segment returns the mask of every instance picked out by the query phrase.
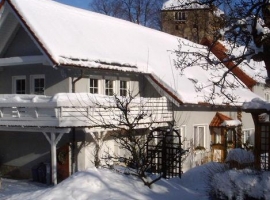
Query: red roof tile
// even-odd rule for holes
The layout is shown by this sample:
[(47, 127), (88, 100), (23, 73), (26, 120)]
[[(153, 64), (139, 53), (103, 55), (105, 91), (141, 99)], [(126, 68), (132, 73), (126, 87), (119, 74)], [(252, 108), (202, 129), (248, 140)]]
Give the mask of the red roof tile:
[(219, 127), (223, 122), (228, 120), (232, 120), (231, 118), (225, 115), (218, 112), (217, 112), (215, 116), (212, 120), (209, 126), (215, 127)]
[[(210, 48), (211, 51), (224, 65), (238, 78), (251, 90), (254, 85), (256, 85), (256, 81), (250, 77), (243, 71), (238, 67), (236, 66), (234, 62), (230, 60), (228, 55), (224, 52), (226, 52), (226, 48), (219, 42), (214, 43), (216, 44), (211, 43), (213, 42), (207, 38), (203, 38), (201, 42), (201, 44), (206, 46)], [(225, 61), (226, 60), (228, 61)]]

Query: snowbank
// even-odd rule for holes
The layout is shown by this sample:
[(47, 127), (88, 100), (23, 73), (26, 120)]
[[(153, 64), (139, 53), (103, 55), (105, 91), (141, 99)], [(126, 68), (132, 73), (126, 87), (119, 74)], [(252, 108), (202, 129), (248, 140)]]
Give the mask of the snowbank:
[[(206, 200), (208, 199), (205, 194), (182, 186), (182, 183), (186, 183), (188, 181), (193, 181), (188, 184), (191, 185), (197, 185), (198, 188), (203, 187), (201, 181), (196, 181), (187, 177), (183, 177), (183, 179), (175, 178), (168, 180), (163, 179), (159, 181), (150, 189), (135, 177), (122, 174), (105, 169), (100, 169), (92, 168), (83, 172), (79, 172), (54, 187), (48, 188), (41, 187), (37, 189), (36, 186), (29, 184), (28, 192), (25, 186), (25, 182), (21, 182), (21, 186), (18, 181), (12, 191), (13, 195), (11, 195), (11, 189), (12, 181), (4, 179), (3, 188), (0, 194), (0, 199), (17, 200), (62, 200), (89, 200), (122, 199), (158, 200), (170, 199), (171, 200), (178, 200), (179, 198), (187, 200)], [(199, 174), (200, 170), (193, 170), (193, 178), (201, 176)], [(33, 190), (37, 190), (34, 193)]]

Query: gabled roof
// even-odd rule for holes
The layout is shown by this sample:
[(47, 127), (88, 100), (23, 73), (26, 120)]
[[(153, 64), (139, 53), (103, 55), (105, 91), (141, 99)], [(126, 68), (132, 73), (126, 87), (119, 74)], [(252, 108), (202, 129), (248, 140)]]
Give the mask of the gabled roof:
[(238, 120), (234, 120), (231, 118), (225, 115), (218, 112), (217, 112), (213, 119), (212, 120), (209, 126), (212, 127), (235, 127), (241, 125), (241, 122)]
[[(217, 67), (221, 70), (205, 70), (200, 66), (195, 66), (187, 68), (183, 74), (173, 65), (177, 59), (176, 54), (172, 52), (179, 49), (179, 42), (183, 43), (182, 50), (191, 52), (200, 51), (208, 52), (205, 47), (177, 37), (122, 20), (81, 9), (76, 8), (65, 5), (49, 0), (7, 0), (4, 8), (15, 14), (22, 25), (52, 62), (56, 66), (72, 66), (85, 68), (110, 69), (128, 72), (145, 73), (154, 86), (156, 86), (161, 93), (170, 97), (174, 102), (178, 103), (197, 104), (201, 102), (218, 104), (219, 105), (228, 103), (228, 99), (221, 94), (219, 88), (214, 88), (217, 94), (213, 102), (209, 102), (204, 98), (207, 94), (212, 93), (212, 79), (222, 75), (225, 71), (222, 66)], [(238, 98), (233, 105), (239, 105), (258, 96), (249, 91), (245, 88), (236, 88), (234, 91), (227, 87), (226, 90)], [(234, 77), (228, 77), (228, 81), (235, 82)], [(202, 57), (201, 62), (205, 64), (208, 61)], [(193, 62), (195, 58), (191, 57), (189, 62)]]

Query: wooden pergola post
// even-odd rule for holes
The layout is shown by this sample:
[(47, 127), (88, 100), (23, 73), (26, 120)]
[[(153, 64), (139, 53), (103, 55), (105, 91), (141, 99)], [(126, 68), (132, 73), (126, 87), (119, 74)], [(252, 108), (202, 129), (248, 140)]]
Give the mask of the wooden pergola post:
[(64, 134), (66, 132), (60, 132), (57, 136), (56, 134), (58, 133), (54, 132), (49, 132), (50, 136), (50, 138), (46, 132), (43, 132), (44, 135), (50, 144), (51, 146), (51, 180), (54, 186), (55, 185), (57, 184), (57, 161), (56, 148), (58, 143)]

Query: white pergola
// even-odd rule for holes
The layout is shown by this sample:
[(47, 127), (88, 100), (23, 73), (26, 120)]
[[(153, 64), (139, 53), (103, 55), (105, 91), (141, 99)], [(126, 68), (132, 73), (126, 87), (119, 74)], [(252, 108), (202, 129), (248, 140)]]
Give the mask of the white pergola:
[(0, 127), (0, 131), (7, 131), (26, 132), (39, 132), (43, 133), (46, 138), (50, 144), (51, 148), (51, 180), (54, 185), (58, 184), (57, 183), (57, 168), (56, 153), (57, 145), (60, 140), (65, 133), (69, 133), (70, 132), (70, 128), (54, 128), (34, 127), (11, 127), (7, 126), (5, 127)]
[[(13, 131), (34, 132), (38, 132), (42, 133), (50, 144), (51, 148), (51, 178), (53, 184), (57, 184), (57, 172), (56, 151), (58, 143), (64, 134), (70, 133), (72, 127), (77, 127), (81, 128), (86, 132), (91, 134), (95, 142), (96, 137), (100, 138), (100, 135), (95, 136), (95, 132), (100, 133), (100, 128), (88, 128), (91, 127), (97, 127), (103, 123), (120, 123), (116, 118), (121, 111), (114, 106), (115, 102), (110, 100), (114, 97), (107, 97), (85, 93), (63, 93), (52, 96), (34, 95), (18, 95), (14, 94), (0, 95), (0, 131)], [(153, 114), (151, 119), (149, 118), (142, 121), (142, 127), (148, 123), (152, 123), (153, 119), (158, 126), (163, 126), (168, 122), (173, 120), (173, 115), (170, 105), (165, 97), (159, 98), (137, 98), (130, 106), (129, 111), (131, 115), (137, 116), (137, 113), (142, 111), (140, 106), (143, 104), (144, 111), (150, 112)], [(107, 105), (104, 107), (96, 106), (95, 101)]]

